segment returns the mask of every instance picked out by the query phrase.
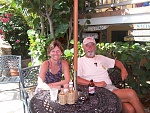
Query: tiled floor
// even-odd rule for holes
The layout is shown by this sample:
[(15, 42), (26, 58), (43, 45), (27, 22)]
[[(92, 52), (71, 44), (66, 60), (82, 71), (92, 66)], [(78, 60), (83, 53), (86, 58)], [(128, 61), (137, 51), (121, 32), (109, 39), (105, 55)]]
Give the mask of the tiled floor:
[(3, 89), (7, 89), (8, 90), (12, 88), (15, 89), (13, 88), (18, 88), (18, 84), (11, 83), (9, 84), (0, 84), (0, 112), (3, 113), (23, 113), (23, 104), (21, 100), (20, 101), (20, 96), (18, 91), (7, 91), (3, 92)]
[(23, 105), (21, 101), (19, 100), (10, 100), (12, 101), (8, 101), (0, 102), (1, 113), (23, 113), (23, 110), (22, 105)]

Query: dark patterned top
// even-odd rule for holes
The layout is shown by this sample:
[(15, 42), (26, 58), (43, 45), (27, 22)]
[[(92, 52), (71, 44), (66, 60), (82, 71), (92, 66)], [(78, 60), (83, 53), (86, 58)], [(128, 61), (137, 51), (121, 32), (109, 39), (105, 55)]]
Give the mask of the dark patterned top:
[(51, 73), (50, 64), (48, 60), (48, 70), (45, 77), (45, 81), (44, 82), (48, 84), (51, 83), (58, 82), (62, 80), (62, 61), (60, 61), (59, 60), (58, 65), (60, 69), (57, 74), (53, 74)]

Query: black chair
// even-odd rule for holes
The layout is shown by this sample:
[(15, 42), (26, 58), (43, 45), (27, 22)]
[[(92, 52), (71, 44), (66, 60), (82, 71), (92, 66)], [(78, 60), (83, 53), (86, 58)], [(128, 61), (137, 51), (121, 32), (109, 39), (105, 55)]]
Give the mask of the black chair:
[[(16, 83), (18, 83), (19, 87), (19, 92), (20, 90), (20, 78), (21, 62), (21, 56), (13, 55), (3, 55), (5, 56), (0, 56), (0, 84)], [(0, 89), (0, 92), (8, 91), (12, 91), (13, 90), (18, 91), (18, 88), (14, 88), (16, 89)]]
[(39, 71), (40, 66), (39, 65), (37, 66), (33, 66), (25, 68), (22, 68), (21, 71), (21, 91), (22, 97), (21, 95), (23, 103), (24, 113), (31, 113), (30, 109), (29, 108), (29, 102), (32, 97), (33, 97), (35, 90), (35, 89), (37, 85), (37, 83)]
[(118, 88), (120, 89), (125, 88), (125, 81), (122, 80), (121, 76), (121, 72), (119, 68), (115, 67), (116, 68), (112, 68), (108, 70), (109, 76), (111, 80), (113, 85), (114, 85)]
[[(120, 89), (125, 88), (125, 79), (123, 82), (121, 75), (121, 70), (117, 67), (116, 66), (113, 68), (111, 68), (108, 70), (109, 76), (111, 80), (113, 85), (114, 85), (118, 88)], [(115, 57), (115, 52), (113, 51), (111, 51), (110, 56), (110, 58), (117, 59), (116, 55)]]

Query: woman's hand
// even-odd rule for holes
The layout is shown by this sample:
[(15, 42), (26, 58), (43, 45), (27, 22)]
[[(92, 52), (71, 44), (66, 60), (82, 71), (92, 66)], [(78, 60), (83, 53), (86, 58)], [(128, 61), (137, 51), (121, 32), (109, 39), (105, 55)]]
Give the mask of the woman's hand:
[(52, 88), (54, 87), (53, 83), (49, 83), (48, 85), (51, 89)]
[(105, 81), (100, 81), (102, 82), (94, 82), (95, 86), (100, 87), (106, 87), (106, 85), (107, 85)]
[(59, 85), (55, 85), (55, 83), (50, 83), (47, 85), (51, 88), (55, 88), (60, 89), (60, 86)]

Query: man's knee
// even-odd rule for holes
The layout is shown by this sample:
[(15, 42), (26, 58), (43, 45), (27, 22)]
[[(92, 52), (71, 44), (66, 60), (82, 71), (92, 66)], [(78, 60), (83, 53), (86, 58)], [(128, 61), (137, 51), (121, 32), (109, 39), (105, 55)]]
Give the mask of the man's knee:
[(123, 92), (123, 95), (130, 96), (132, 97), (137, 96), (136, 92), (132, 89), (116, 89), (118, 90), (113, 90), (114, 93), (118, 95), (122, 95)]
[(133, 99), (137, 100), (138, 98), (137, 94), (136, 93), (133, 89), (127, 89), (126, 93), (128, 96), (129, 97), (133, 100)]
[(136, 93), (133, 89), (116, 89), (118, 90), (113, 90), (113, 92), (123, 101), (121, 102), (126, 102), (133, 103), (133, 101), (138, 102), (139, 100), (139, 99)]

